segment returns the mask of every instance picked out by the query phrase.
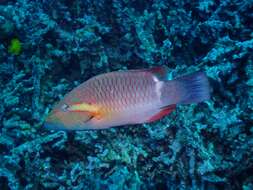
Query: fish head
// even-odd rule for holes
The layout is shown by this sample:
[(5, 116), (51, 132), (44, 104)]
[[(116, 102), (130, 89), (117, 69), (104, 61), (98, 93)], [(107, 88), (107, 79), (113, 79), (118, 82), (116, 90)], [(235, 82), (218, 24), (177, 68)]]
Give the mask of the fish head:
[(54, 130), (81, 130), (88, 129), (92, 128), (88, 121), (90, 121), (93, 117), (92, 113), (91, 113), (87, 111), (74, 111), (71, 109), (75, 104), (76, 106), (76, 101), (73, 101), (73, 98), (70, 98), (66, 97), (53, 107), (52, 111), (51, 111), (47, 117), (44, 125), (47, 129)]

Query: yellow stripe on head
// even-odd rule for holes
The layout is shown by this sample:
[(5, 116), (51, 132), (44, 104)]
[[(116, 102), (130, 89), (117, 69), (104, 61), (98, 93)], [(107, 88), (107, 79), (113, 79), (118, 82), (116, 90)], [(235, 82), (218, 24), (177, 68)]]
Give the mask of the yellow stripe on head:
[(101, 115), (100, 110), (98, 106), (85, 103), (79, 103), (81, 104), (77, 104), (71, 105), (68, 109), (68, 111), (79, 112), (88, 112), (92, 114), (94, 116), (98, 118), (101, 118)]
[(96, 106), (85, 103), (80, 103), (82, 104), (75, 104), (71, 106), (69, 106), (71, 107), (67, 109), (70, 111), (83, 111), (92, 112), (96, 112), (98, 111), (98, 107)]

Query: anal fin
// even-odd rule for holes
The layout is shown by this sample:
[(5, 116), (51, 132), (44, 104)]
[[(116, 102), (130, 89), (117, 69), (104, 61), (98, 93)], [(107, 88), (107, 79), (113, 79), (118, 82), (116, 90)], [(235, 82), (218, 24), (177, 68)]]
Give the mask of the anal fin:
[(152, 122), (158, 120), (167, 115), (171, 113), (176, 107), (176, 105), (174, 104), (172, 105), (170, 105), (163, 108), (161, 108), (161, 110), (150, 118), (150, 119), (147, 120), (147, 123)]

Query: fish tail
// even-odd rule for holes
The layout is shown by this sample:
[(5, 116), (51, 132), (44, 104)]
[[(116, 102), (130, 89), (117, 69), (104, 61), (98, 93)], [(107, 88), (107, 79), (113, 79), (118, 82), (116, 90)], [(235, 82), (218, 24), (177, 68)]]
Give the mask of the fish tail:
[(200, 71), (198, 71), (191, 74), (183, 76), (171, 81), (165, 81), (162, 95), (163, 97), (163, 102), (167, 102), (164, 104), (184, 104), (197, 103), (210, 99), (210, 90), (209, 83), (207, 77), (204, 72)]
[(178, 85), (177, 92), (180, 98), (179, 100), (179, 104), (186, 104), (202, 102), (202, 101), (210, 99), (210, 89), (208, 79), (205, 73), (201, 71), (198, 71), (191, 74), (175, 79), (176, 85)]

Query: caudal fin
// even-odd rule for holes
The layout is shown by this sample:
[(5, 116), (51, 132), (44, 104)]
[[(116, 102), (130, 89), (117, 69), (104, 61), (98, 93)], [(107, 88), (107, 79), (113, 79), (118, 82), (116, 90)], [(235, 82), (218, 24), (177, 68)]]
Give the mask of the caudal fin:
[(210, 99), (210, 90), (209, 83), (207, 77), (204, 72), (199, 71), (176, 79), (173, 81), (175, 81), (176, 93), (178, 96), (178, 104), (186, 104), (202, 102), (202, 101)]

